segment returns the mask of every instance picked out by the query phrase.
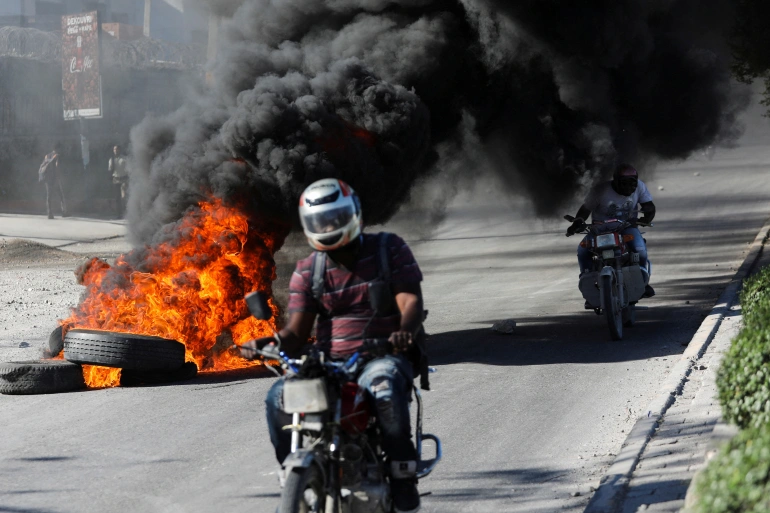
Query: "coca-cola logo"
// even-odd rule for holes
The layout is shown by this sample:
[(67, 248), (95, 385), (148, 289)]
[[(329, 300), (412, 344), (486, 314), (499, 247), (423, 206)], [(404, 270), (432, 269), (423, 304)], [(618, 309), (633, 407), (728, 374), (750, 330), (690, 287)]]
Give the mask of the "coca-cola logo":
[(72, 57), (70, 64), (70, 73), (78, 73), (93, 68), (94, 60), (89, 56), (85, 56), (81, 65), (78, 65), (78, 61), (77, 57)]

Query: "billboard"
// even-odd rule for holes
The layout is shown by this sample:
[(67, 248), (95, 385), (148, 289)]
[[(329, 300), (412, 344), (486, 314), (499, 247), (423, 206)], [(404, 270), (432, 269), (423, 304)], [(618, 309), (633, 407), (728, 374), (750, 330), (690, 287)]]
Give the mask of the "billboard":
[(84, 118), (102, 118), (102, 99), (100, 67), (100, 49), (98, 14), (94, 11), (86, 13), (62, 16), (62, 83), (64, 119), (69, 120)]

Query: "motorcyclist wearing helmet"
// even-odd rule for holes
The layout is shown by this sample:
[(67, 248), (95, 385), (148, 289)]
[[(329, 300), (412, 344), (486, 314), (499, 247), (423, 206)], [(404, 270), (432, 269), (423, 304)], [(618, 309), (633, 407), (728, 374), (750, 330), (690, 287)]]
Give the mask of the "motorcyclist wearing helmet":
[[(391, 289), (396, 307), (390, 315), (374, 317), (367, 328), (367, 324), (374, 313), (368, 299), (368, 283), (379, 278), (378, 259), (381, 237), (375, 234), (362, 233), (362, 214), (359, 198), (349, 185), (338, 179), (324, 179), (311, 184), (300, 197), (299, 213), (304, 232), (310, 245), (315, 251), (324, 253), (326, 265), (323, 275), (323, 293), (319, 302), (313, 287), (315, 253), (298, 262), (290, 282), (289, 321), (280, 332), (281, 349), (290, 355), (298, 353), (306, 343), (317, 317), (316, 344), (333, 359), (342, 359), (357, 351), (362, 344), (362, 334), (365, 328), (368, 338), (388, 338), (395, 348), (396, 354), (370, 360), (361, 371), (357, 381), (359, 386), (367, 390), (373, 401), (382, 436), (383, 448), (391, 463), (391, 490), (396, 513), (417, 512), (420, 506), (416, 476), (417, 452), (411, 440), (409, 405), (414, 375), (412, 365), (404, 355), (423, 323), (423, 304), (420, 284), (422, 274), (407, 244), (395, 234), (386, 234)], [(281, 428), (291, 423), (291, 417), (280, 410), (284, 379), (274, 383), (266, 398), (267, 422), (278, 461), (283, 462), (290, 452), (290, 432)], [(272, 336), (243, 344), (241, 351), (246, 358), (255, 357), (254, 350), (276, 342)]]
[[(584, 227), (590, 214), (593, 223), (606, 223), (608, 232), (613, 229), (613, 221), (633, 221), (637, 219), (637, 204), (644, 215), (637, 221), (648, 225), (655, 216), (656, 209), (649, 191), (645, 184), (639, 179), (637, 170), (629, 164), (621, 164), (616, 168), (611, 181), (600, 183), (591, 190), (576, 215), (573, 223), (567, 230), (567, 235), (573, 235)], [(651, 268), (644, 239), (635, 225), (622, 231), (622, 235), (633, 235), (630, 246), (639, 256), (640, 267), (646, 284), (644, 297), (652, 297), (655, 293), (649, 283)], [(592, 255), (586, 244), (580, 243), (577, 253), (581, 274), (592, 270)], [(588, 241), (588, 235), (583, 240)]]

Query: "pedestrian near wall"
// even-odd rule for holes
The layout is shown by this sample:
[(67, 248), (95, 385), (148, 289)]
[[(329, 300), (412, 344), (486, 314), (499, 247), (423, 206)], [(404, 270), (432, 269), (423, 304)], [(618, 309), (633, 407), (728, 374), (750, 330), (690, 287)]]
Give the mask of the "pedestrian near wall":
[(115, 204), (115, 214), (117, 218), (122, 218), (125, 210), (127, 196), (128, 184), (127, 159), (122, 153), (119, 145), (113, 146), (113, 156), (109, 159), (108, 170), (111, 173), (113, 186), (113, 196)]
[(69, 217), (62, 185), (60, 162), (60, 157), (61, 149), (60, 144), (54, 144), (53, 150), (46, 155), (39, 169), (39, 182), (44, 183), (46, 188), (46, 202), (48, 219), (53, 219), (53, 205), (54, 195), (59, 195), (62, 217)]

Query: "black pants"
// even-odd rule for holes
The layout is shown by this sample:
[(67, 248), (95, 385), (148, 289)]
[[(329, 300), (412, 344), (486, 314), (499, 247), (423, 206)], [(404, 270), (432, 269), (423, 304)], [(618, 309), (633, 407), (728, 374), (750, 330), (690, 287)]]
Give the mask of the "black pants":
[(115, 213), (117, 217), (121, 217), (124, 215), (126, 204), (128, 183), (127, 180), (123, 180), (117, 181), (113, 178), (113, 197), (115, 205)]
[(54, 195), (58, 195), (60, 200), (61, 209), (62, 215), (67, 215), (67, 209), (61, 181), (56, 178), (45, 180), (47, 213), (49, 217), (53, 216), (53, 205)]

